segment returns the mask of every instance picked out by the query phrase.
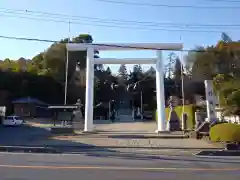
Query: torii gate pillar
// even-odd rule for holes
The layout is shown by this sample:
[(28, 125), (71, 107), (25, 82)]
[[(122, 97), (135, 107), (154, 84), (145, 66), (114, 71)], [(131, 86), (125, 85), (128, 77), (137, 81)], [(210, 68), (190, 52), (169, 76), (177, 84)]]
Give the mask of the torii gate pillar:
[(156, 132), (159, 133), (167, 130), (166, 127), (166, 123), (165, 106), (165, 99), (164, 82), (164, 75), (163, 66), (162, 51), (157, 51), (156, 71), (156, 93), (157, 111), (157, 128)]
[(85, 103), (85, 116), (84, 131), (88, 132), (93, 130), (93, 114), (94, 90), (94, 48), (90, 47), (91, 48), (87, 48), (87, 53), (86, 70), (86, 86)]

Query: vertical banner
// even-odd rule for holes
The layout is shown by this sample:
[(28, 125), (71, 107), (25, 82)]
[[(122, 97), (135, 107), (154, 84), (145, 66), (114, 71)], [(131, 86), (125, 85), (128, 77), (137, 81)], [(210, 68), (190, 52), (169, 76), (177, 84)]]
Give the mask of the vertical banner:
[(211, 80), (205, 80), (204, 82), (205, 86), (206, 100), (207, 111), (207, 115), (208, 121), (214, 121), (216, 118), (216, 110), (215, 112), (216, 104), (216, 97), (213, 90), (213, 81)]
[(1, 106), (0, 109), (0, 116), (4, 117), (6, 113), (6, 107), (5, 106)]

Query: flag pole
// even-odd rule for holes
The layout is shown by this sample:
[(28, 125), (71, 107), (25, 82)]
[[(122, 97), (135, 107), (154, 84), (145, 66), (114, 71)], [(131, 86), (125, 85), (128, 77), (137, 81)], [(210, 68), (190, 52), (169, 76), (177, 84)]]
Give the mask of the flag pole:
[[(67, 92), (68, 88), (67, 90), (68, 86), (68, 68), (69, 64), (68, 66), (69, 62), (69, 53), (67, 49), (66, 59), (66, 63), (65, 67), (66, 65), (65, 74), (65, 81), (64, 96), (64, 105), (68, 104), (67, 103)], [(68, 39), (68, 43), (70, 43), (70, 21), (68, 21), (68, 31), (69, 35)]]

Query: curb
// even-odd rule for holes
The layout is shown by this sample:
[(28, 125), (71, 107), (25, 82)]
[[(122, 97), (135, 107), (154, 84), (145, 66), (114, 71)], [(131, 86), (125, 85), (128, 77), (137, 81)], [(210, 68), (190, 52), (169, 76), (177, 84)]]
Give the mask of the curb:
[[(98, 152), (113, 151), (111, 150), (117, 151), (121, 151), (125, 152), (125, 150), (136, 153), (141, 153), (145, 154), (152, 153), (155, 155), (176, 155), (189, 153), (187, 154), (192, 155), (198, 157), (210, 156), (215, 157), (224, 156), (222, 155), (215, 155), (203, 154), (203, 152), (221, 152), (223, 151), (211, 150), (205, 150), (197, 148), (196, 149), (180, 148), (173, 149), (168, 147), (152, 147), (147, 148), (135, 147), (122, 147), (110, 146), (106, 147), (96, 146), (87, 145), (81, 146), (70, 146), (52, 145), (36, 146), (38, 145), (27, 146), (21, 145), (23, 146), (0, 146), (0, 152), (13, 153), (32, 153), (53, 154), (80, 154), (84, 152), (90, 152), (94, 151)], [(227, 156), (240, 156), (238, 155), (224, 155)], [(169, 153), (166, 151), (170, 150), (171, 152)]]
[(240, 156), (207, 156), (201, 155), (201, 156), (194, 154), (192, 155), (195, 156), (195, 157), (200, 159), (201, 158), (205, 159), (205, 158), (213, 160), (218, 159), (226, 160), (227, 159), (233, 160), (240, 161)]
[(125, 134), (126, 135), (118, 134), (107, 134), (95, 132), (93, 133), (85, 132), (81, 132), (83, 133), (77, 133), (73, 136), (76, 137), (81, 137), (98, 138), (104, 138), (121, 139), (189, 139), (189, 137), (188, 136), (174, 135), (143, 135)]
[(176, 147), (174, 148), (165, 146), (159, 147), (151, 147), (125, 146), (97, 146), (88, 144), (84, 145), (50, 145), (46, 144), (42, 145), (36, 145), (32, 144), (34, 145), (26, 145), (8, 146), (0, 146), (0, 151), (15, 150), (25, 150), (27, 151), (32, 149), (38, 151), (36, 150), (49, 151), (57, 151), (57, 149), (63, 149), (67, 148), (78, 149), (139, 149), (151, 151), (152, 150), (173, 150), (190, 151), (192, 150), (197, 151), (206, 152), (219, 151), (223, 149), (219, 148), (215, 148), (217, 149), (209, 148), (186, 148)]
[[(97, 149), (101, 148), (101, 149), (105, 148), (103, 149), (143, 149), (160, 150), (165, 150), (169, 149), (174, 150), (191, 150), (208, 151), (216, 151), (223, 150), (223, 148), (202, 148), (198, 147), (194, 148), (182, 147), (174, 147), (174, 148), (170, 146), (171, 147), (167, 146), (155, 147), (147, 146), (149, 147), (133, 146), (104, 146), (98, 145), (100, 146), (88, 144), (76, 145), (66, 145), (56, 144), (51, 145), (45, 144), (44, 147), (55, 148), (75, 148), (88, 149), (90, 148), (95, 149), (93, 148)], [(33, 145), (30, 147), (37, 147), (42, 145)]]
[(202, 151), (194, 155), (201, 157), (206, 156), (213, 156), (211, 157), (218, 156), (239, 156), (240, 158), (240, 150), (220, 150), (216, 151)]

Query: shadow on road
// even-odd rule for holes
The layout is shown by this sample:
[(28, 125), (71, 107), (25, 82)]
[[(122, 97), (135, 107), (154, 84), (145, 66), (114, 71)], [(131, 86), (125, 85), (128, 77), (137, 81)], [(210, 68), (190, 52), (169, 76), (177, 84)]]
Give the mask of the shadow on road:
[(0, 126), (0, 142), (1, 146), (15, 146), (28, 145), (32, 143), (34, 141), (44, 139), (48, 137), (49, 137), (50, 133), (47, 129), (30, 126), (26, 125), (23, 125), (18, 127), (16, 126), (10, 126), (8, 127), (4, 126)]
[[(219, 163), (228, 163), (230, 162), (225, 160), (227, 159), (219, 159), (193, 158), (195, 156), (182, 157), (184, 156), (169, 156), (169, 157), (161, 155), (155, 156), (157, 155), (149, 155), (137, 153), (126, 153), (115, 151), (110, 150), (106, 150), (102, 152), (96, 151), (89, 151), (82, 153), (82, 154), (93, 157), (112, 158), (132, 160), (152, 160), (171, 161), (190, 162), (195, 162), (197, 163), (202, 162), (206, 163), (207, 162), (214, 162), (212, 161)], [(231, 161), (231, 163), (240, 165), (239, 164), (239, 161)]]
[(0, 126), (0, 146), (12, 146), (41, 147), (49, 147), (52, 145), (59, 145), (64, 147), (64, 144), (71, 146), (82, 147), (91, 147), (91, 145), (84, 144), (82, 143), (66, 142), (62, 140), (60, 140), (52, 139), (53, 134), (51, 133), (50, 128), (44, 128), (40, 127), (32, 126), (26, 124), (18, 127), (16, 126), (8, 127)]

